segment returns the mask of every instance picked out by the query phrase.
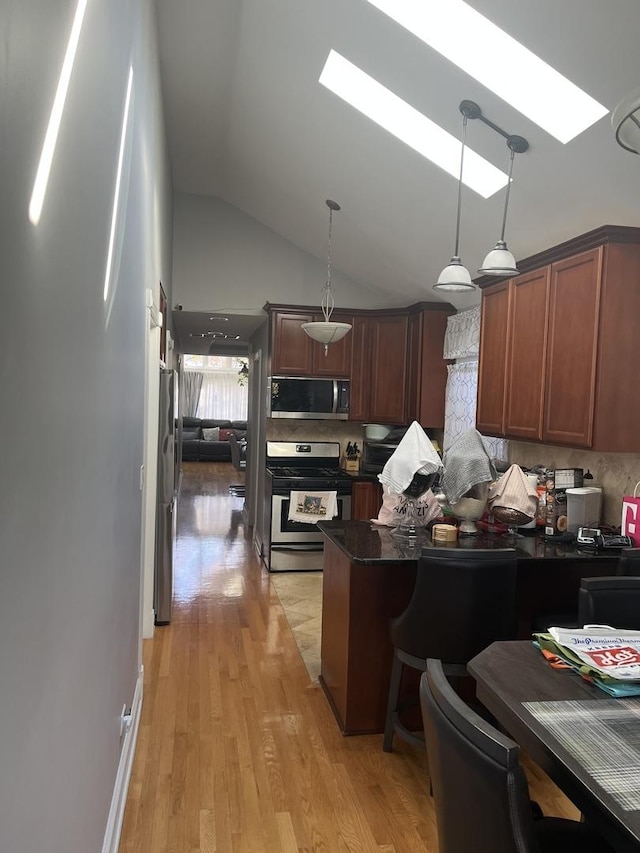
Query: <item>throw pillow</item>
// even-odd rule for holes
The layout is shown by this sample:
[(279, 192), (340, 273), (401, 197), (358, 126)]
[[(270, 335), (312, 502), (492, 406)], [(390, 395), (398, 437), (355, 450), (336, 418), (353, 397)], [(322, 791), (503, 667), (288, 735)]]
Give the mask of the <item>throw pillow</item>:
[(220, 428), (220, 440), (223, 441), (228, 441), (229, 439), (229, 435), (233, 433), (234, 435), (235, 433), (236, 432), (232, 429), (226, 428)]
[(192, 428), (188, 429), (183, 427), (183, 441), (192, 441), (200, 439), (200, 428)]
[(218, 427), (213, 427), (211, 428), (202, 428), (203, 436), (205, 441), (217, 441), (221, 439), (221, 434), (222, 430)]

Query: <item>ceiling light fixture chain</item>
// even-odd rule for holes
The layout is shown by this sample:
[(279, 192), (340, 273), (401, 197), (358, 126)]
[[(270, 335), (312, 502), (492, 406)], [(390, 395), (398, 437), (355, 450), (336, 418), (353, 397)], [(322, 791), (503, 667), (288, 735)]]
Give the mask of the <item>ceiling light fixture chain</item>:
[(506, 225), (507, 213), (513, 170), (514, 161), (516, 153), (523, 153), (529, 148), (527, 140), (520, 136), (515, 135), (507, 136), (507, 145), (510, 151), (510, 157), (508, 178), (502, 224), (500, 240), (504, 241)]
[(434, 289), (452, 292), (463, 292), (475, 288), (468, 271), (462, 264), (459, 255), (459, 241), (461, 212), (463, 167), (468, 119), (478, 119), (506, 139), (509, 152), (509, 167), (500, 237), (496, 245), (487, 255), (479, 272), (487, 275), (500, 276), (510, 276), (518, 274), (514, 256), (507, 247), (505, 240), (506, 225), (515, 156), (528, 150), (530, 144), (524, 137), (508, 133), (483, 115), (480, 107), (475, 101), (464, 100), (459, 103), (459, 109), (463, 116), (461, 156), (457, 208), (455, 246), (454, 255), (449, 264), (440, 275)]
[(511, 188), (514, 163), (516, 153), (520, 154), (526, 152), (529, 147), (529, 143), (524, 137), (513, 134), (506, 134), (502, 129), (480, 116), (487, 124), (506, 138), (509, 155), (509, 166), (500, 237), (494, 248), (486, 256), (479, 272), (487, 275), (498, 276), (512, 276), (518, 274), (515, 258), (507, 246), (505, 239), (506, 224)]
[(332, 244), (332, 221), (334, 211), (338, 211), (342, 208), (335, 201), (328, 199), (326, 203), (329, 209), (328, 255), (327, 262), (327, 275), (321, 302), (321, 306), (325, 322), (329, 322), (335, 306), (335, 300), (331, 286), (331, 273), (332, 269), (331, 262), (332, 258), (331, 254)]
[(434, 289), (450, 292), (462, 292), (475, 289), (469, 273), (462, 263), (459, 254), (459, 241), (461, 220), (463, 173), (466, 142), (467, 123), (469, 118), (476, 118), (480, 113), (479, 107), (473, 101), (462, 101), (458, 107), (463, 117), (461, 144), (460, 165), (458, 183), (456, 225), (454, 253), (448, 265), (442, 270)]
[(466, 136), (468, 116), (463, 113), (463, 124), (460, 166), (458, 182), (458, 191), (457, 206), (456, 225), (454, 255), (455, 257), (459, 257), (459, 241), (461, 218), (461, 208), (462, 186), (462, 182), (464, 166), (464, 154), (466, 142)]
[(332, 220), (334, 211), (340, 211), (340, 206), (334, 201), (328, 198), (325, 203), (329, 209), (329, 234), (328, 241), (327, 274), (321, 301), (321, 306), (323, 317), (323, 321), (305, 323), (301, 326), (308, 336), (324, 345), (325, 358), (328, 355), (328, 344), (341, 340), (352, 328), (348, 323), (333, 322), (331, 318), (335, 305), (335, 300), (331, 284), (332, 260), (331, 250), (332, 246)]

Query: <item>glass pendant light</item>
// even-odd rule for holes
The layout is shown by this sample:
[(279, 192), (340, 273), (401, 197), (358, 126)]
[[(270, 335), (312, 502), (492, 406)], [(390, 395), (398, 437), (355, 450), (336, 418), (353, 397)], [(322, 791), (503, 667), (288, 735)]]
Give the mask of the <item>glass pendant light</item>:
[(523, 137), (516, 135), (509, 135), (507, 139), (507, 146), (510, 151), (510, 160), (503, 215), (501, 234), (500, 238), (495, 247), (487, 254), (482, 265), (478, 272), (483, 274), (497, 276), (512, 276), (518, 274), (515, 258), (508, 248), (504, 239), (513, 168), (515, 153), (524, 153), (529, 147), (528, 141)]
[(437, 282), (433, 287), (437, 290), (449, 292), (462, 292), (475, 289), (475, 285), (472, 283), (469, 271), (464, 267), (459, 256), (459, 239), (461, 215), (462, 182), (467, 123), (469, 118), (477, 118), (477, 104), (471, 101), (461, 101), (459, 108), (463, 116), (462, 138), (458, 187), (456, 227), (454, 254), (449, 263), (441, 272)]
[(335, 201), (329, 199), (325, 202), (329, 210), (329, 227), (327, 273), (321, 304), (324, 321), (311, 322), (303, 324), (302, 328), (308, 336), (324, 345), (325, 357), (328, 353), (328, 345), (342, 339), (352, 328), (350, 324), (330, 321), (335, 306), (335, 302), (331, 282), (331, 250), (332, 220), (333, 212), (342, 209)]

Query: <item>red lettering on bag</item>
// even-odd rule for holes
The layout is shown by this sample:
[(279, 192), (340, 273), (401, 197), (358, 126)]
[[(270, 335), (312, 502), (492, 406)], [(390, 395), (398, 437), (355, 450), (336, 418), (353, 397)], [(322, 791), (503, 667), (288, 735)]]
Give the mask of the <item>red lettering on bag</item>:
[(640, 654), (633, 647), (618, 647), (595, 651), (589, 650), (585, 650), (586, 654), (600, 667), (616, 667), (621, 665), (636, 664), (640, 664)]

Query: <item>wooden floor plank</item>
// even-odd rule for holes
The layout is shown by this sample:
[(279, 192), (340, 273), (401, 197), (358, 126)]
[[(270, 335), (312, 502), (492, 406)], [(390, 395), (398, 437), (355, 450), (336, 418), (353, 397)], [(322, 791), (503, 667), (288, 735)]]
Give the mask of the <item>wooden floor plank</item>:
[[(178, 509), (178, 535), (175, 551), (174, 611), (171, 625), (157, 628), (154, 639), (144, 643), (145, 682), (144, 703), (119, 853), (364, 853), (437, 853), (437, 838), (426, 756), (401, 743), (389, 754), (382, 752), (382, 736), (342, 737), (322, 690), (311, 681), (268, 573), (257, 559), (251, 542), (244, 538), (245, 525), (235, 523), (243, 501), (227, 493), (236, 471), (226, 463), (185, 463)], [(526, 762), (532, 793), (547, 813), (577, 817), (576, 811), (535, 765)]]

